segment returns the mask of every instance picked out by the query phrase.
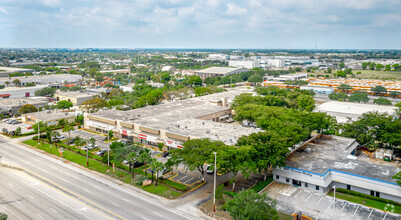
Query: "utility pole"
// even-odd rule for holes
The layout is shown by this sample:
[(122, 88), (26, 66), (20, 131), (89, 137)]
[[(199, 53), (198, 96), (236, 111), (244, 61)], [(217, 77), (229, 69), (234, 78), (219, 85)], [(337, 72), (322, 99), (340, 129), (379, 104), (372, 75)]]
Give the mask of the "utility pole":
[(333, 203), (334, 211), (334, 220), (336, 219), (336, 212), (335, 207), (336, 209), (336, 186), (332, 187), (334, 188), (334, 205)]
[[(38, 122), (38, 146), (40, 143), (40, 121), (38, 120), (37, 124)], [(38, 110), (38, 115), (39, 113), (39, 108), (40, 107), (36, 106)]]
[(110, 144), (109, 127), (108, 130), (108, 134), (107, 132), (108, 137), (109, 147), (107, 151), (108, 155), (108, 162), (107, 165), (108, 163), (108, 168), (107, 172), (111, 172), (109, 170), (109, 158)]
[(216, 162), (216, 157), (217, 153), (215, 152), (213, 152), (215, 156), (215, 162), (214, 169), (215, 167), (214, 174), (214, 189), (213, 204), (213, 212), (217, 211), (215, 209), (215, 200), (216, 194), (215, 196), (216, 190), (216, 175), (217, 171)]
[(87, 154), (87, 167), (89, 167), (88, 153), (89, 151), (88, 147), (86, 148)]

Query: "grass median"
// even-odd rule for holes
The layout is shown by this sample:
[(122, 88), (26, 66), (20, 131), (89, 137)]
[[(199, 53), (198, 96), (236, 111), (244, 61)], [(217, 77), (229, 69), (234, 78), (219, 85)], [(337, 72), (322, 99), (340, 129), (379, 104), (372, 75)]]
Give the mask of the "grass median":
[[(96, 160), (89, 158), (89, 169), (102, 173), (109, 175), (124, 182), (129, 184), (133, 184), (131, 173), (117, 169), (115, 169), (115, 172), (107, 172), (108, 166), (105, 164)], [(170, 188), (162, 184), (158, 184), (158, 187), (153, 184), (148, 186), (140, 186), (140, 188), (148, 192), (161, 196), (168, 198), (175, 198), (181, 195), (183, 193)], [(57, 148), (52, 144), (45, 143), (38, 145), (38, 142), (33, 140), (28, 140), (23, 142), (28, 145), (32, 146), (45, 151), (56, 156), (60, 157), (59, 148)], [(80, 165), (86, 167), (87, 163), (86, 156), (84, 156), (68, 150), (63, 150), (65, 151), (61, 153), (63, 158)], [(134, 169), (138, 172), (135, 173), (143, 173), (143, 171), (139, 169)]]

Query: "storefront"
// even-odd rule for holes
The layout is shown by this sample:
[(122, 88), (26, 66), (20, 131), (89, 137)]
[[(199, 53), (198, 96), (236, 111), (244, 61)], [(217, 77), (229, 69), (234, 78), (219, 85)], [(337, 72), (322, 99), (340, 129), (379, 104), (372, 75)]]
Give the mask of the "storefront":
[(167, 150), (170, 150), (170, 148), (183, 148), (182, 143), (176, 141), (170, 140), (165, 140), (164, 143), (167, 148)]
[(120, 131), (121, 138), (126, 139), (132, 141), (133, 141), (133, 133), (131, 131), (124, 129), (119, 129)]
[(111, 130), (115, 129), (116, 127), (112, 125), (102, 123), (98, 122), (95, 122), (93, 121), (88, 120), (85, 122), (87, 126), (89, 126), (91, 130), (95, 130), (97, 132), (101, 133), (108, 134), (108, 131)]
[(158, 145), (157, 141), (157, 137), (149, 135), (150, 134), (139, 133), (138, 136), (140, 143), (147, 145), (153, 146), (157, 147)]

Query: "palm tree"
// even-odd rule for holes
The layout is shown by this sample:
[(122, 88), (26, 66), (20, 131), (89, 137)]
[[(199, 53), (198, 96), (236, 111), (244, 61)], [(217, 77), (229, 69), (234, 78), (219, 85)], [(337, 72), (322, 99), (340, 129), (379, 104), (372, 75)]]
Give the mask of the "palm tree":
[(139, 155), (137, 159), (139, 160), (137, 161), (144, 163), (145, 169), (145, 176), (147, 176), (146, 164), (151, 161), (152, 158), (151, 157), (150, 150), (145, 148), (146, 149), (141, 150)]
[(134, 170), (135, 170), (133, 166), (132, 168), (133, 163), (138, 156), (138, 153), (133, 151), (134, 152), (130, 152), (126, 157), (126, 158), (129, 162), (129, 166), (131, 167), (129, 167), (132, 174), (132, 178), (135, 178), (135, 174)]
[(8, 86), (10, 83), (11, 82), (7, 81), (5, 83), (7, 87), (8, 87)]
[(62, 130), (62, 132), (68, 132), (69, 137), (68, 138), (70, 141), (70, 134), (73, 129), (74, 131), (74, 127), (70, 126), (65, 126)]
[(164, 168), (164, 164), (162, 162), (155, 160), (157, 159), (152, 159), (151, 167), (152, 173), (152, 184), (153, 182), (153, 173), (156, 173), (156, 185), (157, 187), (158, 179), (158, 174), (160, 170), (161, 172)]
[(96, 140), (94, 137), (91, 137), (88, 141), (92, 146), (93, 148), (95, 146)]
[(56, 131), (51, 131), (50, 134), (51, 140), (54, 139), (54, 143), (57, 148), (57, 141), (58, 141), (57, 137), (60, 136), (60, 133)]

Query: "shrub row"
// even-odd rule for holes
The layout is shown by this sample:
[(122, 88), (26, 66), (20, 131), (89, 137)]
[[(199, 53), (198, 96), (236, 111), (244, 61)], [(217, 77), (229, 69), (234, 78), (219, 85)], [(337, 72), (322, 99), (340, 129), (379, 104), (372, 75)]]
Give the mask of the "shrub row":
[(238, 194), (238, 193), (230, 191), (223, 191), (223, 193), (229, 196), (234, 197)]
[(390, 200), (378, 197), (373, 196), (358, 192), (350, 190), (339, 188), (335, 190), (338, 192), (348, 194), (360, 197), (377, 201), (385, 203), (394, 204), (392, 205), (400, 206), (401, 208), (401, 203), (400, 203)]
[(274, 177), (271, 176), (267, 177), (266, 181), (260, 181), (256, 184), (249, 189), (251, 189), (258, 193), (262, 190), (268, 185), (272, 182), (273, 182), (273, 178)]
[(170, 187), (176, 190), (182, 191), (186, 191), (188, 190), (188, 186), (186, 186), (186, 185), (175, 182), (169, 179), (164, 179), (160, 181), (164, 184), (165, 184)]

